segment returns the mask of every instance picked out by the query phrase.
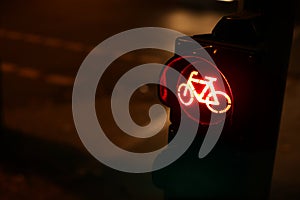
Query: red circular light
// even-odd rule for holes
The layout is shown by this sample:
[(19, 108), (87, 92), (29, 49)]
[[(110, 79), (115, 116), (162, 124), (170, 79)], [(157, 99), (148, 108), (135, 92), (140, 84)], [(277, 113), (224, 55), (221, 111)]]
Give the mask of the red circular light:
[[(233, 109), (233, 98), (230, 86), (228, 82), (225, 77), (217, 67), (212, 63), (203, 58), (193, 56), (192, 58), (196, 61), (192, 63), (188, 63), (185, 61), (185, 66), (179, 65), (184, 63), (182, 61), (186, 57), (180, 57), (171, 61), (168, 65), (169, 67), (173, 67), (180, 71), (184, 78), (178, 78), (177, 86), (177, 98), (181, 107), (189, 118), (204, 125), (212, 124), (216, 124), (224, 119), (223, 114), (227, 114), (232, 113)], [(206, 68), (210, 68), (209, 73), (202, 74), (201, 70), (201, 65), (206, 66)], [(196, 116), (196, 106), (200, 107), (200, 120)], [(164, 93), (165, 100), (168, 101), (167, 96), (167, 90), (165, 90)], [(211, 114), (214, 114), (213, 121), (211, 119)], [(200, 66), (196, 68), (198, 68), (199, 72), (196, 70), (195, 65)], [(167, 81), (166, 75), (164, 80)], [(189, 59), (192, 57), (190, 55)]]

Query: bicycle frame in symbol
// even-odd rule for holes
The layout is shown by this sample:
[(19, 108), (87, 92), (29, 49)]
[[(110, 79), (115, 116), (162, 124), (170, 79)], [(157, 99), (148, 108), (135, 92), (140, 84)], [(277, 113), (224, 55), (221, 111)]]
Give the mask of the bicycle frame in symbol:
[[(178, 88), (178, 96), (180, 101), (183, 105), (187, 106), (191, 105), (195, 97), (199, 103), (205, 103), (208, 109), (214, 113), (224, 113), (228, 111), (231, 107), (231, 100), (229, 96), (224, 92), (215, 90), (214, 83), (218, 79), (211, 77), (205, 76), (204, 80), (199, 79), (195, 78), (194, 77), (198, 75), (198, 71), (196, 71), (191, 72), (191, 73), (187, 83), (182, 83)], [(220, 105), (219, 99), (218, 99), (217, 95), (222, 96), (224, 96), (227, 102), (227, 104), (224, 108), (218, 109), (219, 110), (213, 108), (212, 106), (216, 106)], [(193, 83), (200, 84), (204, 84), (205, 86), (199, 95), (193, 85)], [(204, 100), (204, 96), (207, 92), (208, 91), (210, 92), (209, 93)]]

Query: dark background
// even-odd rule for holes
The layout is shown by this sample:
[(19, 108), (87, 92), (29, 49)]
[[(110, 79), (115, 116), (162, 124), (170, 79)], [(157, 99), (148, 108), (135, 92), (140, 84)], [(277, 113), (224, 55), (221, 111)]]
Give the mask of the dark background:
[[(171, 0), (158, 1), (120, 0), (101, 1), (91, 0), (60, 0), (46, 1), (30, 0), (26, 1), (14, 0), (3, 0), (0, 4), (1, 17), (0, 38), (2, 121), (5, 131), (1, 131), (0, 148), (0, 199), (159, 199), (163, 199), (163, 192), (153, 185), (150, 174), (129, 174), (116, 171), (104, 166), (90, 155), (80, 141), (73, 123), (71, 105), (71, 97), (73, 82), (80, 64), (92, 48), (110, 36), (132, 28), (148, 26), (159, 26), (173, 29), (189, 35), (209, 33), (222, 16), (236, 11), (237, 7), (236, 3), (229, 3), (210, 1), (183, 0), (179, 1)], [(300, 39), (299, 12), (296, 12), (296, 21), (283, 109), (282, 119), (272, 185), (271, 199), (299, 199), (300, 175), (300, 144), (299, 129), (300, 111), (299, 107), (300, 97)], [(145, 140), (136, 140), (127, 137), (114, 125), (108, 106), (110, 93), (116, 80), (127, 70), (139, 64), (151, 62), (164, 63), (171, 55), (165, 52), (153, 51), (128, 53), (113, 63), (100, 84), (96, 100), (97, 114), (109, 137), (118, 145), (129, 150), (140, 152), (158, 148), (166, 143), (166, 128), (149, 141)], [(143, 86), (134, 96), (131, 111), (134, 120), (140, 125), (148, 123), (147, 110), (150, 105), (158, 102), (155, 86)], [(299, 0), (295, 9), (300, 10)]]

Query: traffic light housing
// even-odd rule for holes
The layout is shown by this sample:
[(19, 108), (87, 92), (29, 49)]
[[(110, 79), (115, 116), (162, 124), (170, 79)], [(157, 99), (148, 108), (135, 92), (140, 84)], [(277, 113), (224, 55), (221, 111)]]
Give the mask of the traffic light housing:
[[(170, 125), (168, 135), (169, 143), (175, 136), (182, 118), (193, 121), (199, 124), (198, 132), (196, 138), (191, 146), (183, 156), (166, 168), (153, 173), (153, 181), (164, 190), (168, 198), (182, 198), (187, 199), (191, 198), (212, 199), (267, 199), (271, 181), (278, 134), (278, 130), (282, 104), (283, 88), (285, 81), (284, 74), (279, 74), (280, 70), (271, 68), (267, 58), (268, 50), (265, 42), (266, 36), (263, 24), (266, 24), (265, 18), (258, 14), (241, 13), (222, 18), (216, 25), (211, 34), (195, 35), (191, 37), (178, 38), (175, 42), (175, 51), (185, 55), (194, 63), (198, 63), (201, 74), (201, 64), (207, 64), (207, 59), (201, 57), (203, 51), (207, 52), (215, 63), (210, 63), (213, 71), (221, 72), (225, 90), (218, 93), (230, 107), (226, 112), (226, 116), (222, 133), (216, 145), (206, 157), (199, 159), (198, 153), (206, 135), (207, 130), (209, 126), (218, 126), (219, 121), (209, 121), (212, 110), (207, 108), (209, 104), (201, 103), (201, 98), (195, 101), (197, 93), (200, 95), (203, 88), (197, 90), (195, 85), (205, 82), (207, 77), (191, 76), (194, 70), (191, 64), (182, 56), (174, 55), (167, 63), (161, 75), (161, 82), (169, 87), (177, 87), (178, 93), (173, 95), (167, 87), (159, 86), (159, 96), (163, 104), (170, 107)], [(168, 85), (169, 80), (168, 73), (169, 68), (177, 69), (187, 80), (192, 80), (186, 82), (178, 80), (178, 84)], [(196, 102), (195, 106), (200, 106), (200, 119), (193, 118), (192, 109), (185, 108)], [(191, 39), (199, 43), (204, 48), (198, 49), (193, 49)], [(181, 95), (187, 98), (181, 101)], [(185, 110), (182, 117), (181, 109)], [(186, 89), (188, 84), (192, 89)], [(193, 96), (193, 100), (188, 96)], [(184, 87), (183, 91), (180, 86)]]

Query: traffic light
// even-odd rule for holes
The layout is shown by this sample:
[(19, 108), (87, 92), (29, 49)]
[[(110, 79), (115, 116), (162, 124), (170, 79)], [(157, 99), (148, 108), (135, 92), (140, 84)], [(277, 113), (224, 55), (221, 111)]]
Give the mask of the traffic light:
[[(200, 49), (185, 48), (192, 43), (188, 37), (178, 38), (176, 42), (176, 52), (181, 52), (181, 49), (189, 49), (189, 52), (184, 52), (185, 56), (181, 56), (175, 55), (166, 63), (167, 67), (163, 70), (161, 77), (161, 84), (165, 84), (169, 87), (174, 87), (174, 85), (168, 85), (168, 72), (169, 68), (173, 68), (180, 72), (187, 80), (179, 80), (176, 85), (177, 95), (172, 94), (167, 87), (159, 86), (159, 96), (162, 102), (171, 109), (170, 121), (174, 130), (181, 123), (176, 120), (180, 119), (180, 107), (184, 110), (187, 117), (199, 123), (203, 128), (209, 125), (218, 123), (218, 121), (211, 121), (210, 113), (215, 113), (226, 114), (226, 124), (230, 126), (231, 131), (239, 128), (238, 126), (245, 127), (251, 121), (258, 118), (266, 102), (271, 101), (266, 99), (269, 90), (265, 91), (268, 77), (268, 70), (264, 68), (262, 59), (263, 53), (262, 19), (260, 15), (241, 15), (237, 16), (226, 16), (221, 19), (210, 34), (192, 36), (191, 39), (196, 41), (204, 48)], [(195, 106), (199, 106), (201, 114), (200, 119), (193, 118), (193, 111)], [(204, 51), (208, 53), (214, 63), (207, 59), (202, 57)], [(220, 83), (224, 85), (224, 91), (219, 91)], [(221, 74), (221, 80), (216, 79), (217, 74)], [(202, 68), (205, 68), (205, 76), (203, 77)], [(198, 72), (195, 66), (199, 67), (200, 71)], [(188, 62), (186, 58), (190, 58)]]
[[(166, 62), (166, 66), (161, 74), (161, 84), (166, 86), (159, 86), (159, 96), (162, 103), (170, 108), (170, 125), (168, 135), (169, 143), (175, 137), (182, 119), (190, 120), (199, 124), (198, 132), (196, 138), (191, 146), (183, 156), (166, 168), (153, 173), (153, 179), (156, 185), (163, 189), (168, 198), (197, 199), (264, 199), (268, 198), (277, 141), (278, 130), (282, 101), (282, 86), (285, 80), (277, 80), (282, 76), (277, 69), (272, 69), (266, 58), (268, 53), (265, 31), (266, 18), (259, 14), (241, 13), (223, 17), (214, 28), (212, 33), (179, 38), (175, 42), (175, 52), (180, 52), (180, 56), (176, 54)], [(219, 139), (213, 149), (203, 158), (199, 159), (198, 154), (199, 150), (204, 143), (207, 131), (211, 126), (217, 126), (221, 123), (225, 124)], [(176, 83), (170, 81), (173, 77), (168, 73), (171, 68), (176, 69), (184, 78), (178, 77)], [(202, 49), (193, 49), (192, 40), (202, 45)], [(203, 56), (205, 52), (209, 54), (213, 62)], [(194, 114), (197, 106), (200, 111), (200, 117)], [(168, 88), (175, 88), (177, 94), (172, 93)]]

